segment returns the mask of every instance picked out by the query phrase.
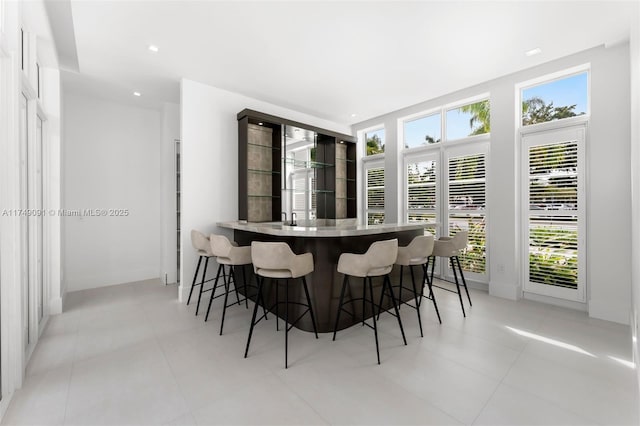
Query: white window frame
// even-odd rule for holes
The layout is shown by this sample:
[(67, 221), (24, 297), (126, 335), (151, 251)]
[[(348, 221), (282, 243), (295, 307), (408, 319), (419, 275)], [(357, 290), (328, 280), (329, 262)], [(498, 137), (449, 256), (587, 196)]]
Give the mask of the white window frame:
[[(589, 119), (591, 114), (591, 63), (584, 64), (548, 74), (516, 84), (516, 127), (522, 133), (526, 133), (545, 130), (550, 128), (565, 127), (583, 123)], [(587, 73), (587, 110), (583, 115), (524, 126), (522, 124), (522, 110), (523, 94), (524, 90), (534, 87), (568, 78), (583, 73)]]
[[(588, 136), (588, 126), (591, 114), (591, 63), (587, 63), (524, 81), (515, 85), (515, 124), (517, 131), (517, 150), (520, 160), (520, 189), (521, 197), (519, 205), (520, 217), (519, 225), (520, 229), (520, 275), (523, 295), (529, 293), (582, 303), (586, 303), (588, 280), (586, 273), (587, 252), (586, 241), (586, 227), (587, 223), (586, 206), (586, 188), (587, 184), (586, 167)], [(578, 290), (554, 288), (554, 286), (531, 286), (528, 282), (528, 255), (529, 251), (528, 230), (529, 201), (528, 196), (528, 149), (524, 145), (524, 137), (536, 134), (556, 134), (578, 128), (582, 128), (584, 132), (582, 140), (583, 144), (578, 151), (579, 172), (578, 181), (578, 280)], [(582, 115), (563, 119), (523, 126), (522, 121), (522, 112), (523, 90), (587, 72), (587, 104), (586, 113)]]
[[(485, 155), (486, 184), (485, 189), (485, 201), (490, 199), (490, 193), (489, 180), (491, 133), (475, 135), (449, 140), (447, 133), (447, 127), (446, 115), (448, 111), (467, 105), (487, 100), (491, 106), (491, 95), (487, 91), (477, 95), (445, 104), (439, 107), (430, 109), (402, 117), (397, 120), (399, 150), (402, 156), (399, 166), (398, 177), (401, 185), (402, 201), (401, 213), (403, 222), (408, 222), (408, 205), (407, 164), (423, 158), (435, 158), (439, 165), (438, 169), (436, 221), (438, 225), (436, 229), (436, 236), (448, 235), (449, 229), (448, 180), (448, 160), (451, 156), (470, 155), (481, 153)], [(439, 112), (441, 117), (441, 142), (436, 144), (409, 148), (404, 148), (404, 123), (422, 117), (432, 115)], [(485, 208), (482, 212), (485, 219), (485, 249), (486, 257), (485, 272), (481, 274), (465, 271), (465, 278), (476, 282), (489, 283), (490, 259), (489, 237), (490, 217), (489, 205), (485, 202)], [(452, 279), (449, 273), (448, 265), (440, 261), (440, 266), (436, 266), (436, 274), (447, 279)]]

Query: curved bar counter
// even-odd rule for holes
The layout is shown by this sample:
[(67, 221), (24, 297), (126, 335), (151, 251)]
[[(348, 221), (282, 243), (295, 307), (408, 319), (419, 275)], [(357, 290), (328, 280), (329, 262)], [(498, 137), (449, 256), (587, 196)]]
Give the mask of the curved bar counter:
[[(234, 230), (234, 240), (241, 245), (250, 245), (252, 241), (276, 241), (288, 243), (296, 254), (307, 252), (313, 253), (315, 265), (314, 271), (307, 279), (317, 323), (318, 332), (332, 332), (336, 316), (343, 276), (336, 271), (339, 255), (344, 252), (355, 253), (365, 253), (372, 242), (397, 238), (400, 246), (408, 245), (415, 236), (424, 235), (425, 228), (434, 228), (436, 223), (364, 225), (343, 224), (345, 225), (308, 227), (300, 226), (288, 226), (281, 223), (263, 223), (223, 222), (216, 225), (220, 227)], [(353, 303), (354, 316), (342, 315), (338, 329), (343, 329), (363, 320), (362, 303)], [(352, 279), (350, 283), (354, 298), (361, 297), (362, 291), (362, 279)], [(267, 286), (264, 295), (268, 307), (276, 301), (276, 291), (271, 286)], [(305, 316), (295, 326), (306, 331), (313, 330), (309, 316)], [(288, 318), (296, 318), (304, 312), (298, 312), (298, 306), (291, 306)], [(399, 268), (394, 268), (391, 276), (393, 285), (399, 281)], [(374, 280), (374, 296), (378, 299), (381, 282)], [(294, 294), (292, 290), (289, 296), (292, 300), (303, 299), (304, 293)], [(411, 277), (407, 270), (402, 281), (410, 284)], [(408, 299), (412, 296), (407, 290), (403, 294), (403, 299)], [(364, 313), (364, 318), (369, 318), (371, 314), (367, 308)], [(252, 270), (246, 279), (254, 279)], [(417, 273), (416, 280), (422, 279), (422, 273)], [(279, 312), (279, 316), (283, 318), (285, 313)], [(248, 296), (255, 300), (255, 295)], [(281, 293), (279, 298), (285, 298)]]

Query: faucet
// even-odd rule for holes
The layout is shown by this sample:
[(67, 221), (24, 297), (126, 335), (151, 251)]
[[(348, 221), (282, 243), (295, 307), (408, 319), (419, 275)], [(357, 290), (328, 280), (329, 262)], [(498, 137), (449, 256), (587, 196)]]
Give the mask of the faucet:
[(291, 216), (292, 218), (290, 226), (297, 226), (296, 220), (297, 216), (295, 212), (292, 212)]
[(281, 219), (283, 215), (284, 217), (283, 223), (287, 224), (286, 223), (287, 219), (287, 214), (286, 212), (282, 212), (281, 215)]

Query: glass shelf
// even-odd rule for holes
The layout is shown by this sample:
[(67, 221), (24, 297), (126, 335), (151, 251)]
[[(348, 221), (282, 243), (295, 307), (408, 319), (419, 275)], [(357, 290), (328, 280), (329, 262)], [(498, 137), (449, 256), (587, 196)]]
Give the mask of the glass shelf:
[(314, 161), (306, 161), (290, 159), (284, 159), (284, 164), (291, 165), (295, 168), (299, 169), (320, 168), (332, 167), (335, 165), (328, 163), (322, 163)]
[(276, 147), (269, 145), (263, 145), (259, 144), (247, 143), (247, 145), (264, 149), (275, 150), (279, 151), (280, 149), (280, 147)]
[(324, 193), (333, 193), (336, 191), (330, 190), (323, 190), (299, 189), (287, 188), (283, 188), (280, 190), (285, 192), (306, 193), (317, 193), (315, 194)]
[(336, 158), (336, 161), (345, 161), (349, 163), (355, 163), (355, 160), (353, 160), (345, 158)]
[(356, 180), (357, 179), (350, 178), (346, 178), (336, 177), (336, 180), (338, 180), (350, 182), (355, 182)]
[(276, 174), (280, 174), (280, 171), (265, 170), (255, 169), (246, 169), (251, 173), (264, 174), (271, 175)]
[(280, 198), (280, 196), (270, 195), (263, 195), (253, 194), (249, 194), (248, 197), (255, 198)]
[(343, 200), (356, 200), (356, 198), (352, 197), (336, 197), (337, 201), (338, 199)]

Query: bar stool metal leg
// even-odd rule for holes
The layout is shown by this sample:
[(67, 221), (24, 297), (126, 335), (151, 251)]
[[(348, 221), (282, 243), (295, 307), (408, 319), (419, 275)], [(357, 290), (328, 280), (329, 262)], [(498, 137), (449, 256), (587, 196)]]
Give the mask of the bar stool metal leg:
[[(414, 299), (416, 304), (416, 308), (419, 325), (421, 337), (425, 337), (423, 335), (423, 330), (420, 313), (420, 308), (418, 304), (418, 302), (421, 298), (422, 294), (418, 295), (416, 288), (413, 266), (414, 265), (410, 265), (409, 267), (410, 269), (412, 281), (412, 286), (414, 295)], [(401, 299), (400, 301), (400, 305), (402, 303)]]
[(202, 277), (202, 281), (200, 285), (200, 290), (197, 305), (196, 311), (195, 315), (197, 316), (199, 311), (199, 307), (205, 282), (206, 278), (206, 273), (208, 265), (209, 258), (207, 257), (205, 261), (205, 264), (203, 273)]
[(383, 283), (383, 292), (384, 290), (384, 285), (386, 285), (390, 293), (392, 302), (396, 316), (401, 332), (404, 344), (407, 345), (407, 343), (400, 315), (394, 294), (392, 288), (390, 280), (389, 275), (385, 275)]
[[(372, 280), (369, 276), (369, 282), (370, 302), (372, 313), (373, 326), (375, 338), (377, 357), (377, 361), (379, 365), (380, 363), (379, 343), (378, 339), (377, 326), (375, 311), (375, 307), (373, 299), (374, 299), (373, 293)], [(366, 284), (363, 287), (363, 300), (366, 300)], [(364, 310), (363, 312), (363, 324), (364, 322)], [(366, 277), (365, 280), (366, 282)], [(384, 287), (383, 290), (384, 292)]]
[(317, 330), (315, 318), (312, 307), (311, 298), (310, 300), (310, 295), (306, 281), (306, 279), (303, 275), (302, 280), (304, 289), (307, 301), (308, 307), (309, 305), (309, 310), (316, 339), (318, 339), (318, 335)]
[(198, 273), (202, 260), (203, 256), (199, 256), (199, 259), (197, 265), (196, 270), (194, 274), (192, 285), (190, 290), (188, 299), (187, 304), (188, 305), (189, 305), (192, 295), (194, 287), (196, 284), (197, 277)]
[(460, 261), (458, 256), (455, 257), (459, 270), (462, 280), (463, 284), (470, 306), (472, 306), (472, 304), (469, 292), (467, 286), (466, 281), (464, 277), (463, 271), (461, 266)]
[(223, 266), (221, 263), (218, 268), (214, 284), (208, 306), (206, 315), (205, 316), (205, 323), (208, 319), (208, 318), (213, 300), (215, 297), (215, 293), (218, 285), (220, 273), (221, 273)]
[[(429, 295), (428, 297), (432, 302), (436, 312), (440, 325), (442, 323), (439, 311), (433, 290), (432, 286), (432, 282), (428, 275), (428, 271), (429, 263), (425, 264), (427, 265), (423, 265), (423, 275), (424, 273), (423, 284), (425, 280), (426, 280), (429, 291)], [(422, 300), (424, 295), (424, 283), (423, 285), (420, 300)]]
[(336, 337), (337, 329), (338, 326), (344, 300), (345, 291), (348, 284), (348, 275), (344, 275), (343, 283), (341, 291), (341, 293), (339, 301), (338, 310), (335, 323), (333, 335), (333, 339), (331, 340), (335, 341)]
[(457, 292), (462, 309), (463, 313), (463, 317), (466, 317), (466, 315), (463, 302), (458, 278), (453, 257), (451, 257), (450, 260), (451, 266), (453, 271), (455, 282), (457, 288)]
[(223, 309), (222, 317), (221, 321), (220, 332), (219, 334), (222, 335), (223, 331), (225, 316), (227, 307), (229, 291), (230, 291), (231, 280), (233, 272), (233, 266), (230, 266), (230, 271), (229, 275), (228, 280), (226, 279), (224, 280), (225, 288), (225, 295)]
[(253, 331), (255, 326), (257, 313), (259, 304), (258, 302), (261, 297), (264, 278), (260, 278), (256, 274), (256, 279), (258, 282), (258, 294), (255, 306), (253, 311), (251, 323), (248, 337), (245, 351), (244, 358), (247, 358)]

